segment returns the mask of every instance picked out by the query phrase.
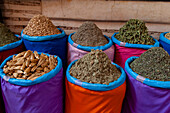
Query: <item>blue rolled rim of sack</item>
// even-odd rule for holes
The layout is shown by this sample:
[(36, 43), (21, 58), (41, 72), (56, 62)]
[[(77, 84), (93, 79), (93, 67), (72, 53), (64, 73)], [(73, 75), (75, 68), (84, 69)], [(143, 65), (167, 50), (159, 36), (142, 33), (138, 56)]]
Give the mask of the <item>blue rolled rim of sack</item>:
[[(170, 89), (170, 81), (165, 81), (151, 80), (147, 78), (141, 77), (144, 78), (143, 83), (144, 84), (149, 85), (147, 86), (162, 88), (166, 88)], [(129, 66), (130, 63), (134, 60), (140, 57), (130, 57), (130, 59), (129, 57), (125, 63), (125, 69), (127, 73), (135, 79), (137, 80), (137, 76), (141, 76), (139, 75), (132, 70)]]
[[(9, 44), (3, 45), (5, 46), (0, 47), (0, 51), (5, 51), (6, 50), (13, 49), (21, 45), (22, 43), (22, 39), (20, 39), (20, 40)], [(20, 38), (19, 35), (15, 35), (16, 37)]]
[(118, 65), (114, 63), (111, 64), (115, 65), (121, 72), (121, 76), (115, 81), (108, 84), (110, 85), (102, 84), (95, 84), (86, 82), (82, 82), (76, 78), (70, 75), (69, 71), (73, 64), (75, 64), (75, 63), (77, 60), (73, 61), (68, 67), (66, 73), (67, 80), (72, 83), (79, 86), (83, 87), (83, 88), (95, 91), (106, 91), (114, 89), (120, 86), (125, 82), (126, 78), (126, 74), (124, 70)]
[(75, 47), (82, 50), (87, 51), (91, 51), (91, 49), (98, 50), (96, 49), (103, 50), (103, 51), (109, 48), (113, 45), (113, 43), (110, 38), (105, 35), (104, 36), (109, 42), (103, 46), (98, 46), (94, 47), (90, 46), (83, 46), (79, 44), (74, 43), (72, 39), (71, 40), (71, 36), (76, 32), (72, 33), (71, 33), (68, 38), (68, 42)]
[(113, 42), (120, 46), (132, 48), (138, 48), (145, 49), (149, 49), (153, 47), (159, 47), (159, 43), (157, 39), (156, 41), (156, 39), (151, 36), (151, 39), (152, 37), (155, 42), (155, 44), (153, 45), (137, 44), (126, 43), (128, 42), (124, 43), (126, 42), (122, 42), (116, 39), (114, 36), (120, 32), (117, 32), (113, 34), (111, 38)]
[(170, 44), (170, 40), (164, 37), (166, 36), (163, 36), (167, 33), (170, 33), (170, 32), (165, 32), (160, 34), (160, 39), (158, 39), (168, 44)]
[[(3, 68), (7, 61), (11, 60), (13, 56), (12, 54), (11, 56), (10, 56), (4, 60), (2, 64), (0, 66), (0, 77), (6, 81), (10, 82), (9, 83), (21, 86), (28, 86), (44, 82), (49, 80), (58, 74), (62, 67), (62, 63), (61, 59), (57, 56), (57, 59), (58, 63), (56, 67), (54, 67), (56, 68), (47, 73), (39, 77), (32, 81), (33, 80), (26, 80), (11, 78), (5, 75), (4, 71), (3, 73)], [(40, 54), (43, 52), (38, 52), (38, 54)], [(43, 54), (46, 54), (48, 56), (50, 55), (46, 53)], [(55, 54), (54, 57), (56, 57)]]
[(64, 31), (65, 30), (60, 29), (62, 28), (56, 28), (62, 32), (59, 34), (52, 35), (42, 36), (31, 36), (24, 34), (23, 33), (23, 29), (21, 32), (21, 37), (27, 40), (32, 41), (41, 41), (52, 40), (58, 38), (62, 38), (66, 35)]

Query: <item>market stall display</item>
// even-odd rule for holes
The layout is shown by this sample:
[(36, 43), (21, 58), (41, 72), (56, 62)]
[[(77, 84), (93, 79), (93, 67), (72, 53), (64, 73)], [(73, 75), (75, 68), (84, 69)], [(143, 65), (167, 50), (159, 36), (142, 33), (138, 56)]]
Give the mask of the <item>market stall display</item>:
[(25, 45), (26, 49), (29, 50), (41, 52), (48, 53), (52, 55), (56, 55), (60, 57), (61, 58), (63, 63), (63, 67), (65, 68), (67, 59), (66, 60), (67, 54), (67, 37), (64, 31), (65, 30), (59, 29), (61, 28), (56, 28), (50, 20), (49, 18), (43, 15), (36, 15), (30, 20), (28, 24), (21, 33), (21, 36)]
[(126, 83), (125, 81), (126, 75), (124, 71), (121, 67), (114, 63), (111, 63), (111, 61), (105, 53), (101, 51), (97, 50), (89, 53), (83, 56), (83, 57), (78, 60), (73, 61), (67, 68), (65, 85), (66, 83), (66, 92), (65, 111), (66, 113), (93, 112), (114, 112), (118, 113), (121, 111), (123, 99), (124, 99), (126, 88)]
[(123, 109), (122, 107), (123, 113), (143, 113), (143, 112), (147, 113), (151, 113), (156, 112), (165, 113), (169, 112), (169, 106), (170, 88), (170, 57), (168, 53), (163, 49), (160, 47), (153, 47), (142, 54), (141, 56), (137, 57), (129, 57), (125, 64), (125, 71), (127, 74), (127, 89), (123, 107)]
[[(64, 93), (63, 86), (63, 77), (64, 79), (63, 73), (62, 62), (60, 58), (56, 56), (50, 56), (49, 54), (41, 53), (34, 52), (34, 59), (31, 58), (33, 58), (33, 54), (32, 52), (28, 50), (28, 51), (20, 53), (20, 54), (10, 56), (1, 64), (0, 69), (1, 82), (2, 94), (5, 105), (5, 109), (7, 113), (20, 113), (41, 112), (50, 112), (50, 113), (54, 112), (63, 113), (63, 97)], [(49, 64), (45, 66), (45, 63), (49, 58)], [(21, 62), (24, 58), (25, 66)], [(50, 68), (47, 72), (45, 68)], [(31, 61), (36, 61), (36, 64), (32, 64), (35, 63)], [(10, 72), (5, 73), (8, 69)], [(40, 68), (44, 68), (45, 69), (41, 70), (40, 69)], [(33, 65), (37, 67), (35, 69)], [(18, 66), (22, 66), (19, 69)], [(28, 68), (31, 68), (29, 72)], [(15, 62), (14, 64), (15, 60), (17, 60), (16, 63)], [(27, 61), (28, 63), (30, 65), (27, 65)], [(29, 62), (29, 58), (31, 59)], [(50, 64), (51, 61), (52, 64)]]
[(121, 28), (120, 28), (118, 33), (114, 33), (112, 37), (112, 40), (115, 44), (115, 63), (116, 63), (122, 67), (124, 67), (125, 63), (125, 62), (129, 57), (134, 56), (139, 56), (148, 49), (154, 47), (159, 47), (159, 42), (155, 39), (149, 36), (147, 29), (144, 22), (140, 20), (136, 19), (131, 19)]

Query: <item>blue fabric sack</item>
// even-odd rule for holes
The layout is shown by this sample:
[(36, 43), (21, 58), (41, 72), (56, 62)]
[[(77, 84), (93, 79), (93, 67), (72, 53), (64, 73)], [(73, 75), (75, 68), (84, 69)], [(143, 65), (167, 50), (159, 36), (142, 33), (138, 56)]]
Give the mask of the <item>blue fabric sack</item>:
[(22, 29), (21, 36), (22, 38), (25, 46), (27, 50), (35, 51), (40, 52), (48, 53), (52, 55), (56, 55), (60, 57), (62, 59), (63, 65), (63, 69), (66, 65), (67, 61), (67, 36), (64, 31), (65, 30), (63, 30), (59, 28), (58, 29), (62, 32), (59, 34), (43, 36), (30, 36), (23, 34), (23, 30)]
[(160, 34), (160, 38), (159, 41), (161, 45), (168, 53), (169, 55), (170, 53), (170, 40), (164, 37), (165, 34), (170, 32), (165, 32)]

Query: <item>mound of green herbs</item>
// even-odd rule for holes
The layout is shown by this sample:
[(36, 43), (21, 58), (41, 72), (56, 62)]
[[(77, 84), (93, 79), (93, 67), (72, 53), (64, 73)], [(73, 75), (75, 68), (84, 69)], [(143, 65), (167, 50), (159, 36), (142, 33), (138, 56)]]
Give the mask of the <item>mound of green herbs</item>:
[(141, 54), (141, 56), (133, 61), (130, 65), (131, 69), (138, 74), (146, 78), (148, 78), (152, 80), (166, 81), (170, 81), (170, 57), (169, 55), (163, 48), (159, 47), (154, 47)]
[(1, 47), (7, 44), (15, 42), (19, 40), (19, 38), (15, 37), (15, 36), (4, 24), (0, 23), (0, 47)]
[(122, 42), (125, 42), (133, 44), (141, 44), (150, 45), (154, 45), (155, 42), (154, 42), (153, 38), (150, 37), (147, 30), (147, 27), (146, 27), (144, 22), (140, 20), (136, 19), (130, 19), (124, 26), (120, 28), (119, 33), (115, 35), (115, 38)]

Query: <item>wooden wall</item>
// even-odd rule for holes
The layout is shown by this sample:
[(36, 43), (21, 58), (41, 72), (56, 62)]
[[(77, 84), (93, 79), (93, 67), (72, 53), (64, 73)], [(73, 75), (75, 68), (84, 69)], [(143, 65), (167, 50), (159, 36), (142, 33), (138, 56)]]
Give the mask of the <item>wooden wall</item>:
[(124, 25), (126, 21), (132, 18), (137, 18), (142, 20), (146, 22), (148, 29), (152, 35), (158, 36), (160, 32), (170, 31), (170, 2), (150, 1), (132, 1), (110, 0), (4, 0), (2, 4), (1, 3), (2, 9), (2, 14), (4, 23), (8, 25), (13, 32), (18, 33), (26, 26), (30, 18), (37, 14), (42, 14), (48, 16), (53, 22), (56, 26), (64, 29), (68, 34), (75, 31), (84, 21), (93, 21), (102, 29), (104, 33), (110, 36), (122, 26)]

